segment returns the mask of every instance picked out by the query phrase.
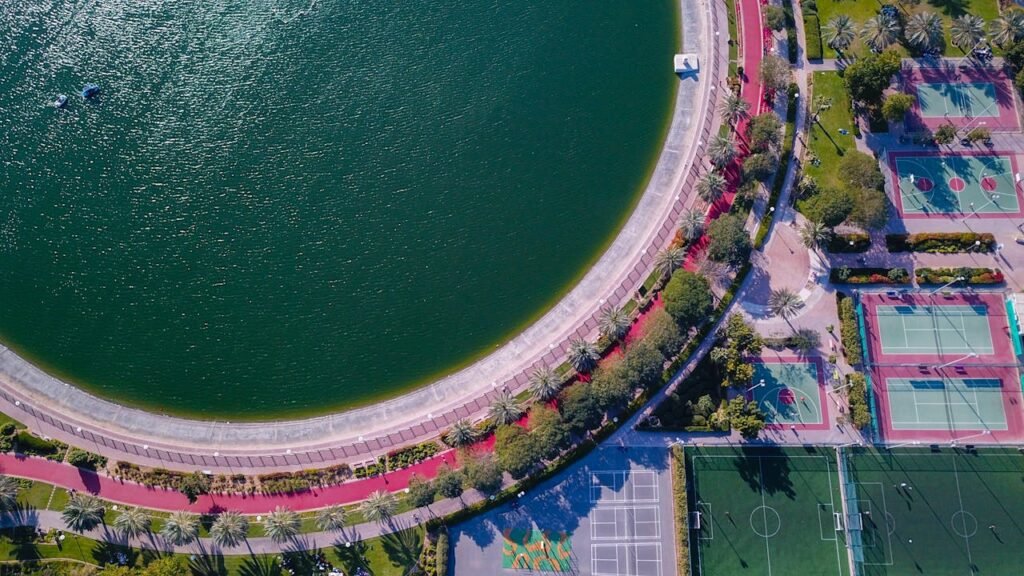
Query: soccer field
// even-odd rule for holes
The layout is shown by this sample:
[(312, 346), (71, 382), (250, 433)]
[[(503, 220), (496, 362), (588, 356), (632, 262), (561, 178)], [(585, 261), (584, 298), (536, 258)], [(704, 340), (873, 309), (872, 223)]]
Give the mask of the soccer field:
[(946, 448), (928, 451), (915, 450), (878, 451), (871, 449), (856, 449), (846, 453), (847, 500), (851, 513), (858, 518), (850, 522), (851, 529), (860, 524), (861, 530), (851, 530), (851, 540), (861, 575), (868, 576), (925, 574), (957, 576), (1021, 574), (1024, 563), (1024, 503), (1022, 484), (1024, 477), (1024, 457), (1015, 449), (988, 449), (973, 451)]
[(709, 576), (738, 574), (846, 576), (850, 572), (841, 518), (842, 510), (834, 450), (809, 448), (798, 449), (740, 448), (700, 448), (687, 450), (692, 488), (690, 533), (693, 550), (693, 574)]

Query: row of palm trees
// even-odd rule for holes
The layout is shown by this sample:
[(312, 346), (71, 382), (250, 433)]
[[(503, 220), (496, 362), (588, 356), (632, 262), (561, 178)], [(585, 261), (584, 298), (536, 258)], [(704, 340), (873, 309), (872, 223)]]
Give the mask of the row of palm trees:
[[(909, 46), (923, 51), (940, 50), (945, 46), (945, 33), (942, 19), (938, 14), (928, 11), (922, 11), (914, 14), (907, 19), (905, 29), (901, 25), (900, 20), (891, 13), (881, 12), (866, 21), (860, 29), (860, 36), (869, 48), (876, 51), (881, 51), (899, 42), (902, 37)], [(986, 37), (996, 45), (1005, 46), (1024, 39), (1024, 11), (1012, 9), (1007, 11), (990, 24), (986, 33), (985, 21), (981, 17), (971, 14), (964, 14), (953, 20), (950, 31), (952, 43), (966, 53), (979, 46)], [(823, 27), (824, 39), (829, 46), (841, 53), (852, 45), (857, 35), (855, 24), (849, 15), (841, 14), (834, 17)]]
[[(62, 513), (62, 518), (68, 529), (82, 534), (103, 523), (105, 505), (100, 499), (89, 494), (78, 492), (72, 494)], [(236, 511), (225, 511), (215, 517), (210, 527), (209, 534), (214, 543), (225, 548), (237, 547), (246, 541), (250, 523), (248, 517)], [(172, 545), (181, 546), (195, 541), (199, 537), (200, 516), (186, 511), (176, 511), (163, 518), (159, 535)], [(266, 534), (274, 543), (282, 544), (296, 537), (301, 529), (301, 518), (296, 512), (284, 507), (278, 507), (260, 519)], [(113, 521), (113, 528), (128, 539), (139, 538), (151, 533), (152, 518), (148, 512), (139, 508), (126, 508)], [(397, 511), (397, 498), (387, 491), (376, 491), (360, 504), (359, 509), (365, 519), (382, 523), (390, 521)], [(314, 517), (315, 526), (322, 531), (340, 531), (346, 524), (346, 511), (341, 505), (332, 505), (317, 511)], [(4, 476), (0, 483), (0, 503), (6, 498), (7, 490)]]

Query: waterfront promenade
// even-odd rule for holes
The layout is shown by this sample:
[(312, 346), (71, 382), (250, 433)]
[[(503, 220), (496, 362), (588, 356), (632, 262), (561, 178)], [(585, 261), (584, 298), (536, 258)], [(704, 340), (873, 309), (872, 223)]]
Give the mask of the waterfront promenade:
[[(170, 417), (121, 406), (90, 395), (48, 375), (5, 348), (0, 347), (0, 412), (8, 413), (43, 434), (115, 459), (181, 470), (205, 470), (217, 473), (246, 473), (313, 468), (344, 462), (358, 464), (403, 445), (434, 438), (457, 419), (483, 417), (493, 398), (506, 388), (514, 393), (526, 388), (528, 374), (541, 365), (559, 365), (572, 337), (596, 338), (598, 313), (602, 308), (628, 301), (653, 267), (655, 253), (671, 241), (681, 212), (695, 202), (694, 184), (700, 171), (698, 160), (715, 129), (714, 106), (725, 84), (726, 30), (725, 5), (719, 2), (681, 1), (683, 52), (700, 54), (702, 65), (700, 76), (681, 78), (669, 134), (647, 190), (613, 244), (573, 291), (534, 325), (478, 363), (410, 394), (369, 407), (322, 417), (284, 422), (258, 423), (203, 422)], [(672, 54), (665, 54), (666, 73), (671, 73)]]

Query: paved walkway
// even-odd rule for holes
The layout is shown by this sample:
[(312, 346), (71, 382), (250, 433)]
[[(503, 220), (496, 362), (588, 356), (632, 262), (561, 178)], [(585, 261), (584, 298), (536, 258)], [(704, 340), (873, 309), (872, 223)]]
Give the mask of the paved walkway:
[[(683, 51), (701, 54), (704, 65), (699, 77), (681, 78), (670, 132), (647, 191), (614, 243), (574, 290), (539, 321), (485, 359), (434, 384), (388, 402), (343, 413), (297, 421), (246, 424), (194, 421), (149, 413), (108, 402), (51, 377), (4, 347), (0, 347), (0, 409), (42, 433), (115, 459), (174, 469), (245, 473), (318, 467), (342, 462), (359, 463), (403, 445), (434, 438), (455, 420), (480, 418), (503, 387), (517, 392), (527, 386), (528, 374), (539, 366), (560, 364), (572, 337), (595, 338), (598, 313), (603, 307), (628, 301), (653, 267), (655, 253), (673, 239), (678, 217), (694, 200), (694, 157), (701, 157), (711, 134), (713, 112), (719, 87), (724, 85), (723, 48), (726, 36), (712, 36), (711, 31), (725, 29), (720, 3), (682, 0)], [(672, 57), (666, 53), (666, 74)]]

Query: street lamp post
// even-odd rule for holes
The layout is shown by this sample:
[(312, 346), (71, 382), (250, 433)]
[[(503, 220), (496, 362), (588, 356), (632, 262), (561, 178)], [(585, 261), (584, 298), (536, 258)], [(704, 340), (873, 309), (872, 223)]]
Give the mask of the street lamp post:
[(892, 445), (885, 446), (886, 451), (890, 451), (894, 449), (899, 448), (910, 446), (918, 446), (922, 443), (918, 440)]
[(754, 388), (764, 387), (766, 384), (764, 379), (761, 379), (758, 383), (753, 385), (749, 387), (745, 390), (745, 394), (751, 392)]
[(956, 447), (961, 441), (979, 437), (984, 436), (990, 435), (991, 431), (986, 429), (979, 433), (970, 435), (964, 437), (952, 439), (949, 443), (950, 447)]
[(964, 281), (966, 277), (958, 276), (951, 281), (947, 283), (932, 291), (929, 295), (934, 295), (955, 283)]
[(966, 355), (962, 357), (945, 363), (940, 365), (936, 365), (932, 367), (933, 370), (937, 370), (941, 368), (944, 368), (970, 358), (977, 358), (978, 354), (975, 352), (971, 352)]

